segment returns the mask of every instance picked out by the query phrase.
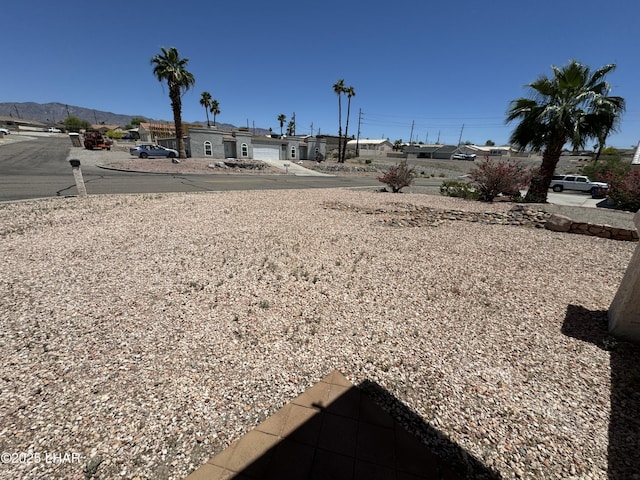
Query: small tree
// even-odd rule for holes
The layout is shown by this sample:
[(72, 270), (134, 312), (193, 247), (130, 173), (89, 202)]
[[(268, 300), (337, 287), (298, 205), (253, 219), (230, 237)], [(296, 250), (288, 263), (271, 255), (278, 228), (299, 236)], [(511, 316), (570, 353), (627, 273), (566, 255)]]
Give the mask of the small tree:
[(391, 166), (385, 174), (377, 178), (380, 182), (385, 184), (390, 187), (393, 193), (399, 193), (402, 188), (409, 186), (412, 184), (415, 177), (415, 170), (413, 167), (409, 167), (405, 159), (398, 164)]
[(88, 130), (91, 126), (90, 122), (86, 121), (87, 120), (82, 120), (70, 114), (64, 121), (65, 129), (69, 132), (73, 132), (77, 133), (83, 130)]
[(531, 179), (531, 171), (512, 161), (502, 161), (494, 162), (487, 154), (481, 163), (469, 172), (474, 188), (479, 192), (479, 200), (491, 202), (494, 198), (500, 194), (505, 194), (512, 197), (520, 197), (520, 188), (524, 187)]

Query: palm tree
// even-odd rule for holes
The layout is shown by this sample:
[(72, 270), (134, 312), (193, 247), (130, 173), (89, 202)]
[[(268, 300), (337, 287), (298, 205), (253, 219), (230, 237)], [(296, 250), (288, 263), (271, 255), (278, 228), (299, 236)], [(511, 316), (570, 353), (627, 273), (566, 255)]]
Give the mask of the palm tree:
[(344, 92), (347, 96), (348, 100), (348, 104), (346, 120), (344, 139), (341, 162), (344, 163), (346, 159), (346, 152), (348, 137), (348, 131), (350, 112), (350, 107), (351, 99), (355, 94), (354, 86), (350, 86), (343, 89)]
[(277, 118), (278, 122), (279, 120), (280, 128), (280, 135), (282, 136), (283, 134), (282, 130), (285, 122), (286, 120), (286, 115), (284, 114), (280, 114)]
[(218, 100), (214, 99), (212, 99), (210, 107), (210, 111), (213, 115), (213, 122), (214, 128), (216, 125), (216, 116), (220, 114), (221, 113), (219, 104)]
[(169, 95), (174, 118), (175, 130), (178, 146), (179, 158), (186, 158), (186, 152), (184, 143), (181, 112), (181, 95), (196, 83), (193, 74), (186, 70), (189, 59), (180, 57), (176, 48), (172, 47), (168, 49), (161, 47), (161, 54), (154, 55), (151, 59), (151, 63), (153, 66), (153, 73), (160, 82), (166, 81), (169, 89)]
[(287, 135), (291, 136), (295, 135), (295, 122), (296, 121), (292, 120), (288, 122), (287, 127)]
[(341, 100), (341, 96), (344, 91), (344, 79), (339, 79), (333, 86), (333, 90), (338, 96), (339, 113), (338, 150), (338, 160), (340, 163), (341, 157), (341, 147), (342, 129)]
[(562, 150), (566, 143), (570, 143), (574, 149), (583, 149), (588, 139), (599, 138), (616, 128), (620, 116), (625, 108), (625, 101), (622, 97), (609, 96), (610, 86), (605, 80), (606, 75), (615, 69), (615, 64), (606, 65), (592, 72), (589, 67), (572, 59), (568, 64), (562, 67), (552, 66), (554, 74), (552, 78), (543, 75), (530, 84), (534, 98), (520, 98), (511, 102), (506, 121), (508, 123), (518, 119), (520, 122), (513, 131), (510, 138), (511, 143), (522, 149), (530, 145), (534, 149), (543, 149), (542, 164), (537, 174), (533, 176), (525, 200), (531, 202), (546, 202), (548, 189)]
[(212, 97), (210, 93), (206, 91), (205, 91), (201, 93), (201, 98), (199, 102), (201, 106), (203, 106), (205, 110), (207, 119), (207, 126), (210, 127), (209, 116), (209, 111), (211, 107)]

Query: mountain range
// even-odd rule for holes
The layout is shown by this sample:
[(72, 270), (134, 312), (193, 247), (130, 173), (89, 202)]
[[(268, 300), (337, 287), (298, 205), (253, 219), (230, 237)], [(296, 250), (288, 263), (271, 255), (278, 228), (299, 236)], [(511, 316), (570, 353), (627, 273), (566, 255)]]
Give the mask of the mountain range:
[[(68, 105), (56, 102), (43, 104), (32, 102), (5, 102), (0, 104), (0, 117), (4, 117), (39, 122), (48, 125), (60, 124), (70, 115), (89, 122), (93, 124), (100, 124), (124, 126), (130, 123), (134, 117), (143, 118), (149, 121), (160, 121), (155, 119), (151, 119), (143, 115), (133, 115), (119, 114), (92, 109), (83, 107)], [(236, 128), (234, 125), (217, 123), (218, 127)], [(206, 122), (195, 122), (201, 124), (206, 126)], [(267, 132), (263, 129), (255, 129), (261, 132)]]

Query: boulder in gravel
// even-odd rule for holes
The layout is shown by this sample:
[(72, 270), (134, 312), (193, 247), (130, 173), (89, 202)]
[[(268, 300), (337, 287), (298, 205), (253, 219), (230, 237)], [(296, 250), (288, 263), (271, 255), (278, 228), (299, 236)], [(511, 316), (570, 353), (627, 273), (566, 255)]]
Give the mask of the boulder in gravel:
[(545, 228), (552, 231), (563, 232), (568, 232), (570, 229), (573, 222), (570, 218), (562, 215), (556, 214), (552, 214), (545, 224)]

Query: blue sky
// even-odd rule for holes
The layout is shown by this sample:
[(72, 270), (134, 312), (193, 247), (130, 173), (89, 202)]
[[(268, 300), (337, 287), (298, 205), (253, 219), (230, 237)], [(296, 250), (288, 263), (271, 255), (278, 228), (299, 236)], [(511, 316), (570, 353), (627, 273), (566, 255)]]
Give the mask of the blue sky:
[(470, 0), (427, 2), (406, 0), (357, 2), (350, 0), (307, 3), (287, 0), (228, 2), (155, 1), (121, 2), (38, 1), (5, 3), (2, 8), (3, 51), (1, 55), (0, 102), (56, 102), (124, 114), (172, 120), (167, 88), (154, 78), (149, 60), (164, 47), (176, 47), (196, 79), (195, 87), (183, 96), (183, 120), (205, 121), (205, 111), (199, 104), (201, 91), (209, 91), (220, 104), (219, 122), (243, 126), (279, 129), (278, 114), (296, 115), (297, 133), (338, 134), (338, 102), (331, 86), (339, 79), (354, 87), (349, 132), (356, 134), (360, 114), (360, 138), (411, 139), (415, 141), (455, 143), (460, 139), (481, 145), (490, 139), (499, 144), (507, 143), (513, 126), (503, 124), (510, 100), (529, 95), (525, 85), (543, 74), (551, 75), (551, 64), (562, 65), (574, 58), (594, 68), (615, 62), (617, 68), (608, 78), (613, 87), (612, 94), (624, 97), (628, 105), (619, 133), (612, 135), (607, 144), (628, 149), (640, 141), (640, 29), (640, 3), (628, 0), (539, 0), (533, 3), (510, 0)]

